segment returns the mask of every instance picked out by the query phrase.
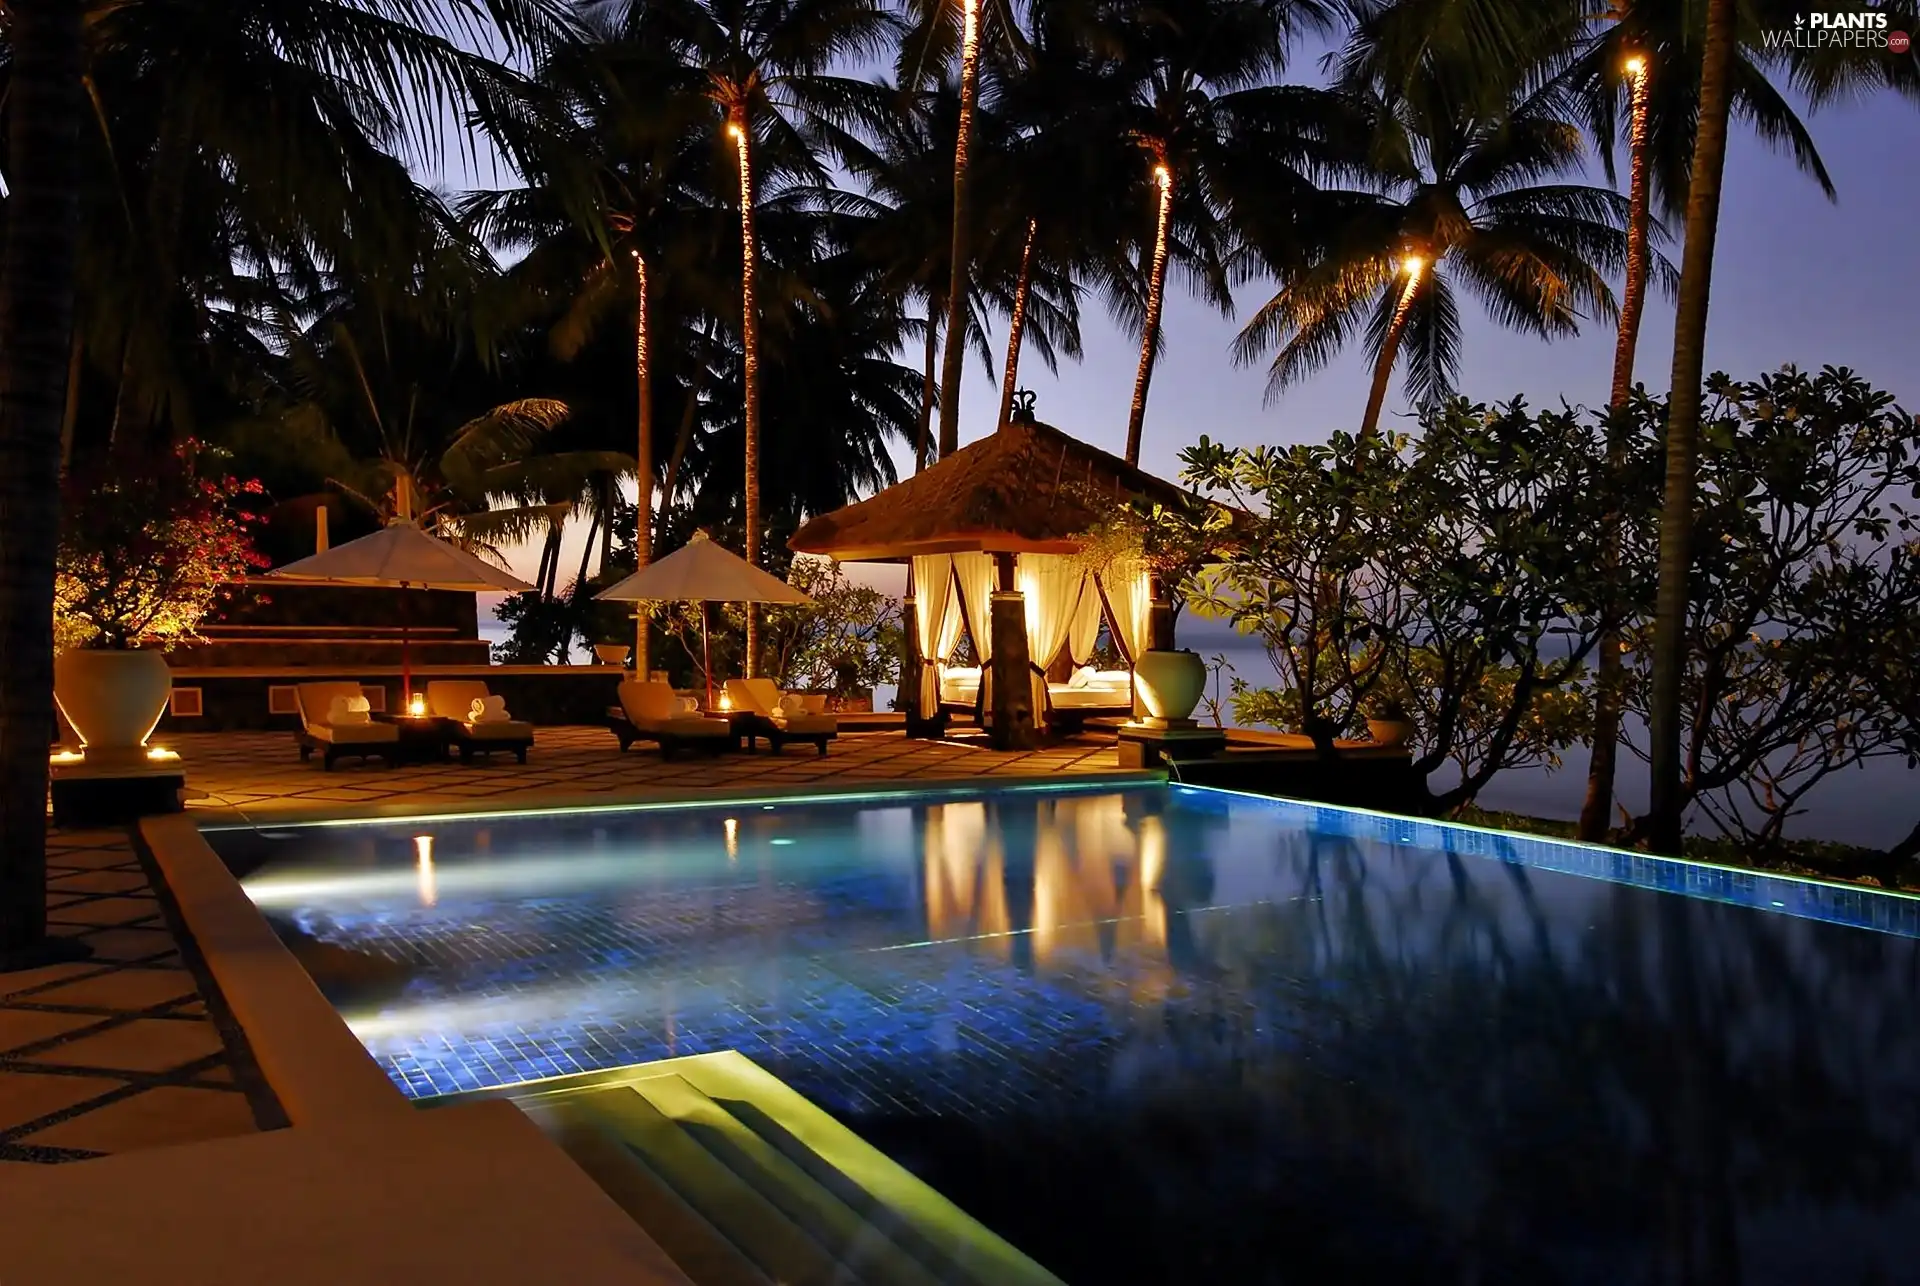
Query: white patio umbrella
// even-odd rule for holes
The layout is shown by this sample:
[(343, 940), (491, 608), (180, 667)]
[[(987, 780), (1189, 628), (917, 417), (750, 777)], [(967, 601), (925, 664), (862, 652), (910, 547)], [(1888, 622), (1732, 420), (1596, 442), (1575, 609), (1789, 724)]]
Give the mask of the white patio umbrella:
[(805, 594), (713, 542), (704, 531), (697, 531), (687, 545), (599, 593), (595, 599), (622, 602), (667, 601), (698, 602), (702, 604), (703, 667), (706, 673), (708, 707), (712, 708), (712, 685), (706, 604), (715, 602), (732, 603), (803, 604), (811, 601)]
[[(508, 572), (426, 532), (410, 521), (395, 519), (379, 531), (267, 572), (267, 577), (287, 582), (470, 592), (523, 591), (533, 587)], [(403, 710), (411, 705), (409, 623), (402, 595)]]

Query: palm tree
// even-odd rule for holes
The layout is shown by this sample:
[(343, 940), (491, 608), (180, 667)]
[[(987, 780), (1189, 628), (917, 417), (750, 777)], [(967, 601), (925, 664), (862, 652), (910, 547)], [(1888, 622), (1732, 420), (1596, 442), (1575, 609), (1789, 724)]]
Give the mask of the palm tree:
[[(1635, 272), (1635, 239), (1645, 246), (1655, 204), (1676, 220), (1684, 214), (1700, 109), (1703, 45), (1699, 6), (1680, 0), (1616, 0), (1601, 27), (1553, 47), (1552, 56), (1570, 60), (1559, 75), (1610, 173), (1624, 90), (1629, 162), (1629, 266), (1617, 339), (1610, 406), (1618, 408), (1630, 395), (1645, 277)], [(1766, 51), (1751, 44), (1736, 48), (1728, 77), (1731, 108), (1761, 139), (1786, 150), (1831, 199), (1835, 190), (1808, 129), (1766, 75)], [(1613, 806), (1623, 660), (1617, 631), (1602, 640), (1588, 785), (1580, 823), (1580, 837), (1594, 841), (1607, 833)], [(1818, 55), (1789, 63), (1790, 79), (1816, 104), (1881, 82), (1911, 96), (1920, 90), (1913, 59), (1856, 57), (1851, 50), (1842, 59)], [(1779, 26), (1791, 22), (1784, 10), (1776, 16)]]
[[(1315, 148), (1313, 136), (1333, 102), (1323, 91), (1268, 83), (1283, 68), (1289, 44), (1299, 27), (1325, 24), (1331, 7), (1305, 1), (1283, 4), (1265, 0), (1199, 0), (1179, 6), (1155, 3), (1108, 15), (1089, 36), (1078, 79), (1063, 74), (1056, 96), (1062, 128), (1074, 132), (1105, 169), (1096, 197), (1130, 211), (1154, 210), (1151, 235), (1142, 219), (1125, 239), (1139, 248), (1133, 289), (1110, 297), (1125, 321), (1141, 330), (1141, 353), (1128, 420), (1126, 458), (1137, 464), (1169, 265), (1177, 259), (1198, 280), (1207, 298), (1224, 312), (1232, 308), (1227, 259), (1233, 245), (1232, 220), (1238, 208), (1255, 203), (1288, 208), (1312, 186), (1298, 164)], [(1249, 180), (1257, 172), (1266, 190), (1257, 193)]]
[(1659, 574), (1654, 623), (1650, 709), (1650, 804), (1647, 834), (1654, 851), (1677, 854), (1681, 849), (1684, 799), (1680, 753), (1682, 679), (1686, 661), (1686, 627), (1696, 464), (1709, 293), (1732, 96), (1731, 85), (1736, 49), (1734, 0), (1708, 0), (1699, 99), (1699, 115), (1690, 178), (1676, 318), (1666, 446), (1666, 478), (1660, 525)]
[(52, 683), (54, 559), (59, 520), (60, 434), (68, 369), (79, 202), (75, 155), (81, 120), (82, 27), (77, 3), (14, 5), (12, 18), (5, 246), (0, 253), (0, 522), (8, 535), (0, 544), (0, 636), (6, 653), (0, 683), (0, 969), (21, 967), (52, 956), (46, 934), (45, 838), (49, 739), (54, 723)]
[(985, 14), (982, 0), (909, 0), (918, 22), (901, 46), (898, 79), (903, 86), (919, 86), (927, 78), (942, 80), (956, 54), (959, 62), (957, 127), (952, 152), (951, 231), (943, 331), (945, 338), (939, 386), (939, 454), (944, 457), (958, 448), (958, 419), (965, 347), (970, 331), (967, 319), (972, 253), (972, 144), (980, 89), (983, 40), (1019, 56), (1019, 31), (1010, 0), (985, 0)]
[[(687, 72), (683, 92), (702, 94), (713, 105), (716, 142), (732, 155), (737, 176), (737, 207), (740, 224), (742, 379), (744, 435), (744, 552), (748, 563), (758, 563), (763, 520), (759, 460), (761, 440), (759, 310), (755, 287), (759, 261), (755, 224), (757, 180), (754, 157), (767, 149), (775, 166), (823, 185), (826, 177), (816, 151), (837, 129), (875, 106), (872, 87), (828, 71), (844, 60), (880, 53), (897, 28), (893, 18), (868, 0), (615, 0), (599, 7), (619, 13), (615, 30), (644, 47), (662, 51)], [(757, 615), (748, 610), (745, 673), (754, 675), (757, 657)]]
[(1457, 368), (1460, 336), (1455, 280), (1474, 292), (1497, 322), (1549, 338), (1574, 334), (1585, 316), (1613, 317), (1616, 305), (1604, 275), (1625, 262), (1624, 211), (1615, 193), (1592, 186), (1541, 181), (1576, 165), (1583, 151), (1579, 131), (1557, 114), (1557, 96), (1539, 89), (1502, 111), (1490, 112), (1454, 93), (1438, 71), (1415, 79), (1391, 100), (1374, 91), (1356, 94), (1356, 109), (1372, 122), (1371, 138), (1350, 146), (1341, 166), (1361, 184), (1323, 190), (1277, 238), (1256, 234), (1255, 250), (1282, 288), (1247, 324), (1234, 345), (1237, 359), (1252, 362), (1272, 350), (1270, 388), (1274, 392), (1325, 364), (1364, 326), (1375, 368), (1357, 437), (1363, 447), (1374, 439), (1392, 370), (1405, 350), (1409, 393), (1424, 406), (1451, 392)]

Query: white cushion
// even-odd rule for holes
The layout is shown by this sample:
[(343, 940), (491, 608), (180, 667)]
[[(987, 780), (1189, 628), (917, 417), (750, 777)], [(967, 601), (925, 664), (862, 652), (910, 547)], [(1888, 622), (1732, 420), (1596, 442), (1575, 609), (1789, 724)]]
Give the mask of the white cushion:
[(1094, 680), (1095, 672), (1092, 666), (1081, 666), (1073, 671), (1067, 686), (1074, 689), (1082, 689), (1088, 687)]
[(398, 741), (399, 727), (389, 723), (361, 722), (312, 725), (308, 731), (316, 740), (336, 745), (373, 744)]

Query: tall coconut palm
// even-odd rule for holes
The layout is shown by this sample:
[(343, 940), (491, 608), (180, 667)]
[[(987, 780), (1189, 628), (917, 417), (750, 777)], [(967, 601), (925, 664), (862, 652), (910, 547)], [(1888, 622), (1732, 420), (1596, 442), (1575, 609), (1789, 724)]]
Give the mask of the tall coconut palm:
[(10, 10), (11, 100), (8, 105), (6, 230), (0, 257), (0, 532), (0, 643), (6, 658), (0, 666), (0, 969), (23, 966), (50, 956), (46, 932), (45, 845), (49, 739), (54, 723), (52, 684), (54, 553), (60, 518), (58, 501), (60, 434), (68, 367), (79, 199), (75, 155), (81, 120), (82, 29), (79, 5), (68, 0), (23, 0)]
[(1077, 132), (1089, 153), (1100, 157), (1108, 173), (1094, 200), (1111, 200), (1136, 220), (1126, 242), (1138, 248), (1133, 289), (1109, 298), (1142, 339), (1127, 427), (1127, 459), (1138, 460), (1152, 370), (1161, 341), (1160, 318), (1169, 266), (1177, 261), (1191, 273), (1210, 302), (1227, 312), (1232, 306), (1227, 260), (1234, 241), (1230, 220), (1237, 193), (1251, 197), (1246, 176), (1259, 171), (1268, 187), (1259, 200), (1287, 208), (1311, 188), (1308, 173), (1293, 164), (1310, 146), (1331, 99), (1321, 91), (1273, 84), (1298, 29), (1327, 21), (1331, 6), (1263, 0), (1198, 0), (1181, 5), (1153, 3), (1107, 12), (1085, 38), (1089, 50), (1075, 103), (1061, 102), (1062, 127)]
[(939, 389), (939, 451), (943, 457), (958, 448), (958, 420), (965, 348), (970, 331), (967, 319), (972, 253), (972, 149), (981, 82), (983, 46), (991, 45), (1017, 55), (1020, 42), (1011, 0), (909, 0), (916, 22), (900, 48), (899, 82), (909, 87), (943, 79), (955, 59), (958, 63), (958, 115), (952, 155), (952, 213), (948, 278), (945, 292), (944, 344)]
[(1587, 317), (1613, 318), (1616, 306), (1605, 276), (1625, 263), (1624, 203), (1606, 188), (1549, 181), (1578, 164), (1583, 149), (1579, 131), (1557, 113), (1557, 95), (1545, 89), (1526, 94), (1504, 111), (1490, 112), (1452, 92), (1447, 77), (1437, 73), (1415, 79), (1391, 100), (1373, 90), (1356, 99), (1373, 126), (1345, 159), (1345, 170), (1360, 181), (1320, 192), (1284, 231), (1274, 251), (1265, 237), (1255, 239), (1259, 260), (1282, 287), (1252, 318), (1236, 340), (1235, 356), (1249, 362), (1271, 354), (1270, 390), (1274, 392), (1327, 363), (1363, 326), (1375, 369), (1357, 434), (1363, 446), (1375, 438), (1391, 372), (1404, 354), (1408, 393), (1423, 406), (1452, 391), (1461, 337), (1455, 282), (1464, 284), (1500, 324), (1550, 338), (1573, 334)]
[(1690, 178), (1676, 319), (1666, 445), (1666, 474), (1660, 526), (1658, 586), (1654, 622), (1650, 709), (1650, 804), (1646, 835), (1655, 851), (1678, 854), (1682, 841), (1684, 797), (1682, 777), (1680, 697), (1686, 658), (1686, 631), (1695, 479), (1709, 295), (1732, 96), (1731, 83), (1737, 44), (1735, 0), (1708, 0), (1699, 97), (1699, 115)]
[[(1684, 213), (1696, 138), (1704, 45), (1701, 7), (1690, 0), (1615, 0), (1602, 17), (1572, 15), (1541, 56), (1567, 91), (1572, 112), (1586, 127), (1611, 178), (1620, 121), (1627, 124), (1629, 263), (1616, 344), (1609, 406), (1618, 408), (1630, 394), (1646, 280), (1633, 266), (1644, 261), (1656, 206), (1676, 222)], [(1835, 191), (1809, 130), (1765, 73), (1770, 54), (1758, 38), (1765, 13), (1747, 34), (1751, 43), (1735, 49), (1728, 82), (1732, 111), (1761, 139), (1785, 152), (1832, 198)], [(1582, 838), (1600, 839), (1608, 828), (1613, 806), (1623, 664), (1619, 636), (1612, 632), (1600, 645), (1600, 670), (1588, 786), (1580, 823)], [(1828, 60), (1794, 61), (1789, 71), (1816, 103), (1828, 92), (1843, 93), (1863, 79), (1899, 81), (1897, 60), (1848, 57), (1814, 75)], [(1775, 25), (1788, 26), (1791, 16), (1782, 8)]]
[[(889, 47), (898, 25), (870, 0), (603, 0), (590, 11), (613, 10), (618, 16), (614, 29), (644, 46), (662, 50), (689, 72), (688, 90), (703, 94), (712, 105), (715, 143), (734, 160), (740, 243), (740, 332), (742, 340), (744, 443), (744, 553), (750, 564), (759, 560), (762, 519), (759, 456), (761, 440), (759, 314), (756, 286), (759, 256), (755, 228), (756, 154), (768, 148), (776, 162), (825, 180), (815, 150), (838, 127), (873, 110), (877, 100), (871, 86), (828, 71), (847, 60), (873, 56)], [(758, 649), (757, 614), (748, 610), (745, 673), (754, 675)]]

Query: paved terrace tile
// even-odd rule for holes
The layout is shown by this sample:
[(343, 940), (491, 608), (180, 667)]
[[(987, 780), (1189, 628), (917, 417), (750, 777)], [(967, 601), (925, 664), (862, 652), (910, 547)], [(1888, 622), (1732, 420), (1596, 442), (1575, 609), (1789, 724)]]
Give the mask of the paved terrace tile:
[(244, 1134), (285, 1123), (192, 949), (183, 952), (170, 915), (126, 833), (114, 831), (54, 831), (48, 837), (50, 931), (80, 940), (93, 950), (83, 961), (0, 975), (0, 1167), (82, 1160), (126, 1151)]
[(614, 803), (671, 793), (803, 788), (869, 782), (1099, 773), (1118, 770), (1116, 751), (1111, 739), (1078, 738), (1030, 752), (996, 752), (977, 739), (911, 740), (898, 731), (844, 732), (821, 758), (811, 746), (790, 746), (782, 753), (685, 754), (665, 763), (648, 742), (622, 753), (608, 730), (590, 727), (541, 727), (526, 766), (504, 756), (463, 766), (456, 761), (394, 767), (343, 759), (331, 772), (300, 760), (289, 732), (175, 733), (166, 742), (183, 755), (190, 809), (236, 812), (251, 819), (366, 810), (516, 807), (601, 798)]

